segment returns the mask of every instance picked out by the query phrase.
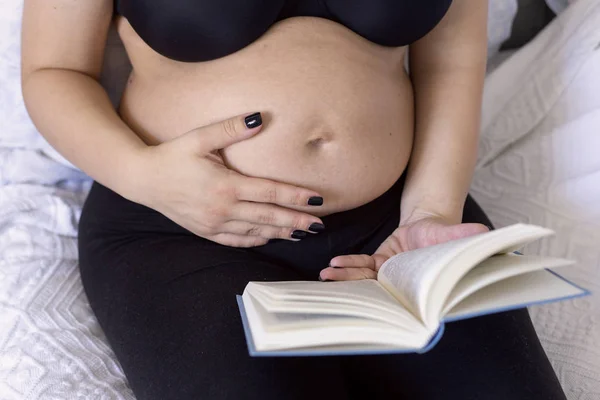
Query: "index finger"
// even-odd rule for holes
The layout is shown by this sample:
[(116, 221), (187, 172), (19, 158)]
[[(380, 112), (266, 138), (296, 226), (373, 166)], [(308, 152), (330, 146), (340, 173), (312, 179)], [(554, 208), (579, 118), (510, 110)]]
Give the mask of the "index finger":
[(337, 256), (332, 259), (329, 264), (331, 267), (335, 267), (364, 268), (369, 268), (375, 270), (376, 264), (375, 260), (372, 256), (363, 254), (357, 254), (353, 255), (347, 255)]
[(320, 271), (319, 278), (323, 281), (339, 281), (352, 280), (373, 279), (377, 279), (377, 273), (369, 268), (333, 268), (329, 267)]
[(238, 200), (275, 204), (283, 206), (321, 206), (323, 203), (323, 197), (317, 192), (295, 186), (266, 179), (259, 178), (243, 177), (236, 184), (236, 191)]

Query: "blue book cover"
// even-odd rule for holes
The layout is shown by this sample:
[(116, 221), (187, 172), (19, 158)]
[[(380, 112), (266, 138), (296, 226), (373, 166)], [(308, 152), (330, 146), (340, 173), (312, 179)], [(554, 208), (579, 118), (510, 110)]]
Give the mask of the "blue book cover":
[(425, 353), (434, 347), (442, 338), (445, 324), (460, 320), (479, 317), (485, 315), (507, 311), (521, 308), (590, 295), (589, 291), (577, 285), (551, 270), (545, 269), (549, 272), (575, 288), (577, 292), (576, 294), (537, 301), (533, 301), (499, 308), (489, 309), (475, 313), (463, 314), (458, 316), (445, 318), (440, 322), (439, 327), (425, 347), (418, 349), (402, 349), (391, 347), (380, 347), (374, 348), (370, 347), (340, 348), (321, 348), (317, 347), (288, 350), (264, 351), (258, 351), (255, 346), (252, 336), (243, 302), (242, 296), (236, 296), (247, 343), (249, 354), (254, 357), (259, 357), (324, 356), (357, 355), (388, 354), (415, 353)]

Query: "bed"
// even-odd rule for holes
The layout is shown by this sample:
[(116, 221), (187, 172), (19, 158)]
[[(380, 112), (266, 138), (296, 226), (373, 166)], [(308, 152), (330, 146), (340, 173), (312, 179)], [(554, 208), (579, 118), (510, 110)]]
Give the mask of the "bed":
[[(19, 86), (19, 18), (23, 0), (0, 0), (0, 400), (69, 399), (134, 399), (119, 365), (111, 351), (88, 305), (78, 274), (76, 239), (77, 223), (90, 181), (49, 147), (37, 132), (25, 112)], [(504, 226), (518, 221), (540, 224), (555, 229), (558, 235), (528, 248), (526, 252), (572, 258), (579, 263), (565, 275), (596, 293), (600, 292), (600, 5), (597, 0), (579, 0), (561, 13), (536, 38), (517, 50), (500, 53), (490, 64), (485, 90), (479, 158), (471, 192), (488, 213), (496, 226)], [(600, 400), (600, 297), (594, 296), (531, 308), (532, 317), (541, 340), (570, 400)], [(103, 82), (116, 104), (127, 72), (127, 60), (113, 31), (107, 49)], [(516, 12), (516, 1), (491, 1), (490, 15), (496, 16), (496, 22), (490, 25), (490, 52), (496, 53)], [(553, 7), (562, 12), (560, 1), (553, 1)]]

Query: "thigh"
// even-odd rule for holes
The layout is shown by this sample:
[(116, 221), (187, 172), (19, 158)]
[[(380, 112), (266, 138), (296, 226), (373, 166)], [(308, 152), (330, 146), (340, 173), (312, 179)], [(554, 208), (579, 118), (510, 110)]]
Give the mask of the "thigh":
[(488, 217), (479, 205), (475, 201), (469, 194), (466, 199), (463, 211), (462, 223), (480, 223), (485, 225), (492, 229), (493, 226), (491, 222)]
[[(526, 308), (447, 324), (444, 335), (435, 348), (425, 354), (391, 355), (347, 358), (345, 364), (353, 386), (350, 390), (360, 398), (386, 398), (393, 397), (411, 399), (453, 399), (494, 400), (565, 399), (562, 389), (538, 338)], [(469, 196), (466, 201), (463, 213), (463, 222), (474, 222), (492, 226), (491, 222), (477, 203)]]
[[(235, 295), (240, 294), (249, 280), (298, 280), (296, 273), (243, 251), (222, 246), (191, 236), (167, 235), (140, 235), (95, 241), (89, 237), (89, 231), (80, 239), (82, 280), (91, 305), (138, 399), (176, 400), (197, 399), (346, 399), (345, 386), (338, 359), (331, 358), (252, 358), (248, 355)], [(321, 384), (326, 377), (328, 385)]]
[(354, 386), (351, 390), (360, 398), (382, 399), (387, 398), (435, 400), (439, 399), (490, 400), (565, 400), (565, 396), (533, 328), (527, 310), (523, 309), (447, 324), (443, 337), (434, 349), (424, 354), (391, 355), (348, 358), (346, 367), (351, 375)]

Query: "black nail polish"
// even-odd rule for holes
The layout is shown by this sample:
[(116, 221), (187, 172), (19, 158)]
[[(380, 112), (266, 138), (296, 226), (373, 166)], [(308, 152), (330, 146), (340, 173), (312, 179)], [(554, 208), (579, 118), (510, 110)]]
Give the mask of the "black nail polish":
[(319, 196), (312, 196), (314, 197), (310, 197), (308, 201), (308, 205), (315, 206), (321, 206), (323, 203), (323, 198)]
[(262, 120), (261, 113), (257, 112), (245, 117), (245, 124), (248, 129), (254, 128), (259, 126), (262, 125)]
[(292, 232), (291, 238), (296, 239), (302, 239), (306, 237), (307, 235), (308, 234), (304, 231), (300, 230), (296, 230)]
[(325, 226), (323, 224), (319, 223), (313, 223), (308, 227), (309, 231), (315, 232), (320, 233), (318, 232), (322, 232), (325, 230)]

